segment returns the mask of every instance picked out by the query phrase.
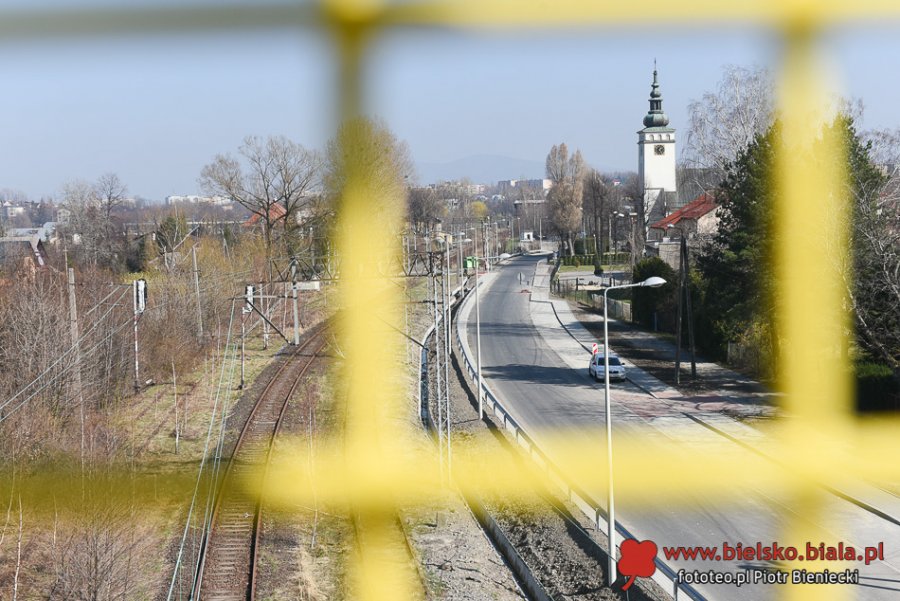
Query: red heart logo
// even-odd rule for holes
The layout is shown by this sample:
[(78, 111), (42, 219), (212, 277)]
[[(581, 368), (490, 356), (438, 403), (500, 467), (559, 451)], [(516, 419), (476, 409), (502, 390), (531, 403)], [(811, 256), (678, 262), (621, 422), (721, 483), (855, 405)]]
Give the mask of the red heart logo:
[(639, 542), (634, 539), (628, 539), (623, 541), (620, 547), (621, 556), (617, 563), (619, 573), (630, 577), (621, 590), (628, 590), (637, 576), (644, 577), (649, 577), (653, 575), (656, 569), (654, 561), (658, 550), (657, 545), (652, 541), (648, 540)]

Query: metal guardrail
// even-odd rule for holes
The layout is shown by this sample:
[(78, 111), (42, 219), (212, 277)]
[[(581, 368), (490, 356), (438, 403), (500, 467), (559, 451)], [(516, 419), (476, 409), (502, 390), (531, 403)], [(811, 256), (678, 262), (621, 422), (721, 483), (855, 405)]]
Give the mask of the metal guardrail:
[[(608, 516), (605, 511), (595, 499), (575, 485), (568, 482), (561, 471), (540, 449), (534, 441), (503, 405), (488, 385), (482, 381), (486, 405), (503, 424), (503, 428), (511, 433), (518, 444), (525, 449), (530, 458), (542, 468), (554, 484), (563, 491), (567, 499), (579, 508), (601, 530), (599, 524)], [(657, 569), (651, 578), (675, 599), (690, 599), (696, 601), (710, 601), (692, 586), (677, 582), (677, 571), (656, 557), (655, 564)], [(475, 378), (477, 373), (471, 358), (471, 352), (462, 330), (462, 321), (456, 320), (456, 342), (463, 359), (463, 364), (470, 377)], [(625, 538), (638, 538), (617, 521), (616, 531)], [(469, 300), (467, 295), (460, 308)]]

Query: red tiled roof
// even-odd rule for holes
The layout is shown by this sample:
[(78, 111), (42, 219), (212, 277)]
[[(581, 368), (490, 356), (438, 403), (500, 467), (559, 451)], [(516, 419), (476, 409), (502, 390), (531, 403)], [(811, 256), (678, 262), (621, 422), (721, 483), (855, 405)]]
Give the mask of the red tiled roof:
[(716, 209), (718, 205), (710, 194), (703, 193), (694, 200), (683, 207), (672, 213), (663, 219), (658, 221), (649, 227), (656, 229), (666, 230), (669, 225), (675, 225), (682, 220), (695, 220)]
[[(286, 213), (286, 211), (282, 205), (278, 204), (270, 205), (268, 212), (272, 222), (276, 222), (284, 217)], [(247, 226), (252, 226), (259, 222), (262, 216), (258, 213), (255, 213), (242, 225)]]

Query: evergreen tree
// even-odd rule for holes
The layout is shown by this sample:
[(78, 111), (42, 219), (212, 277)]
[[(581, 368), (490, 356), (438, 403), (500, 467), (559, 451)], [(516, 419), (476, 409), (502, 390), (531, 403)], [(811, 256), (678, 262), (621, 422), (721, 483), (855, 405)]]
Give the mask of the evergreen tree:
[(773, 314), (769, 311), (771, 296), (770, 253), (771, 243), (772, 179), (775, 145), (781, 129), (777, 125), (757, 137), (740, 153), (735, 161), (727, 165), (725, 178), (716, 194), (719, 205), (719, 228), (711, 244), (705, 247), (697, 262), (702, 277), (698, 340), (715, 354), (721, 356), (728, 341), (739, 339), (757, 319)]
[[(726, 176), (717, 193), (720, 210), (719, 228), (712, 243), (705, 248), (698, 261), (701, 276), (698, 315), (698, 340), (709, 352), (722, 357), (727, 342), (741, 340), (765, 347), (773, 355), (776, 350), (773, 303), (776, 292), (772, 270), (772, 249), (776, 246), (773, 224), (777, 200), (772, 186), (775, 152), (781, 133), (777, 122), (765, 133), (758, 136), (726, 169)], [(823, 131), (823, 138), (840, 135), (846, 143), (849, 193), (854, 209), (840, 218), (850, 221), (853, 248), (835, 248), (823, 239), (823, 252), (829, 253), (827, 258), (840, 264), (844, 271), (860, 344), (865, 348), (877, 350), (884, 357), (884, 342), (890, 343), (890, 332), (897, 332), (897, 298), (883, 288), (872, 289), (878, 273), (883, 270), (883, 262), (870, 253), (871, 228), (865, 217), (873, 212), (866, 210), (884, 193), (886, 180), (870, 158), (868, 145), (862, 143), (849, 116), (840, 115)], [(820, 160), (824, 153), (816, 153), (814, 147), (809, 160)], [(834, 165), (821, 164), (820, 169), (835, 169)], [(868, 318), (877, 327), (861, 323)]]

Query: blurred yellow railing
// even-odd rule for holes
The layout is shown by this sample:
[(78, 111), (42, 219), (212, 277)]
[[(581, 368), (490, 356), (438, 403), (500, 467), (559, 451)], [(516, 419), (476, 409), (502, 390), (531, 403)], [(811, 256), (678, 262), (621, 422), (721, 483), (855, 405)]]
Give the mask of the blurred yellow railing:
[[(365, 112), (363, 57), (372, 40), (398, 27), (521, 28), (611, 28), (626, 25), (662, 25), (705, 27), (754, 26), (769, 29), (780, 38), (783, 68), (779, 94), (784, 143), (778, 150), (776, 240), (777, 315), (786, 349), (779, 370), (788, 419), (773, 433), (782, 459), (792, 467), (790, 478), (776, 473), (777, 468), (740, 468), (675, 448), (676, 464), (625, 440), (617, 453), (627, 463), (618, 468), (617, 491), (626, 496), (655, 496), (688, 488), (721, 497), (749, 482), (772, 494), (790, 495), (781, 544), (825, 540), (815, 525), (820, 523), (827, 498), (821, 482), (892, 481), (900, 477), (900, 440), (897, 420), (861, 420), (853, 416), (848, 371), (834, 368), (846, 355), (848, 320), (839, 270), (806, 232), (819, 232), (849, 248), (846, 221), (828, 217), (849, 210), (842, 172), (817, 173), (801, 151), (821, 136), (828, 116), (827, 91), (822, 89), (815, 46), (822, 33), (838, 26), (900, 18), (900, 2), (883, 0), (700, 0), (627, 2), (587, 0), (488, 0), (385, 3), (374, 0), (324, 0), (319, 4), (252, 4), (242, 7), (178, 7), (67, 9), (48, 12), (0, 11), (0, 39), (252, 26), (309, 26), (327, 28), (334, 34), (340, 60), (339, 92), (344, 123)], [(417, 502), (438, 494), (433, 457), (410, 455), (397, 431), (408, 424), (402, 382), (395, 372), (402, 349), (395, 333), (383, 326), (385, 311), (401, 305), (400, 291), (386, 280), (377, 280), (378, 269), (365, 269), (402, 250), (385, 231), (399, 231), (403, 218), (398, 190), (384, 192), (367, 180), (365, 152), (349, 156), (338, 229), (345, 276), (339, 285), (346, 301), (343, 345), (349, 370), (347, 443), (332, 454), (320, 452), (312, 469), (318, 498), (349, 501), (366, 518), (377, 542), (390, 533), (377, 525), (388, 520), (397, 503)], [(526, 493), (535, 482), (502, 458), (454, 450), (454, 476), (468, 488), (514, 495)], [(402, 573), (403, 559), (361, 548), (357, 589), (364, 600), (383, 601), (411, 598), (414, 575)], [(806, 585), (782, 588), (785, 599), (842, 599), (848, 594), (847, 587)], [(570, 458), (572, 469), (591, 481), (592, 463), (583, 459), (597, 449), (574, 449), (562, 446), (556, 456)], [(313, 494), (295, 474), (273, 481), (273, 489), (295, 500)], [(825, 140), (835, 164), (845, 164), (842, 140)], [(376, 308), (364, 301), (368, 298), (389, 299)], [(387, 209), (372, 213), (373, 202)]]

